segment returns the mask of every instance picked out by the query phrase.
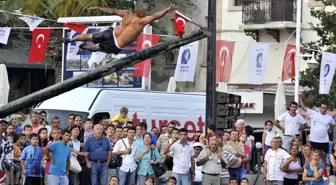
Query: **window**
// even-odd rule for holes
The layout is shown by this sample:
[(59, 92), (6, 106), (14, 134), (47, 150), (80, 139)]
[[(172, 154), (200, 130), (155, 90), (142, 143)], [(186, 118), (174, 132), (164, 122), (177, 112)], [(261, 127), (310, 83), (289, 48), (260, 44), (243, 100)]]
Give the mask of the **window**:
[(95, 124), (99, 124), (101, 120), (106, 119), (110, 119), (110, 114), (107, 112), (100, 112), (102, 113), (97, 113), (92, 117), (92, 121), (94, 124), (95, 126)]
[(234, 6), (242, 6), (243, 2), (242, 4), (243, 0), (234, 0)]

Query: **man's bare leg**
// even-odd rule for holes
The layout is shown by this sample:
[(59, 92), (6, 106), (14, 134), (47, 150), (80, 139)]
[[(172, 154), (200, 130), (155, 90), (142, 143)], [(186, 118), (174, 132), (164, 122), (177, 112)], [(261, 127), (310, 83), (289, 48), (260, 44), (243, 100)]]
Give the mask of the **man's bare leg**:
[(93, 37), (93, 34), (81, 34), (83, 35), (79, 35), (71, 39), (64, 39), (64, 43), (68, 43), (76, 41), (91, 41)]

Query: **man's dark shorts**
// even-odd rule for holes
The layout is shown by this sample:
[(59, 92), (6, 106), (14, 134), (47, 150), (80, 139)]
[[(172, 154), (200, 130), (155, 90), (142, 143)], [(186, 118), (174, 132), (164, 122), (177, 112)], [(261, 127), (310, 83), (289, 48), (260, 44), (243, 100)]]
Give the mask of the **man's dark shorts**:
[(112, 53), (116, 54), (120, 53), (121, 49), (117, 47), (116, 42), (113, 35), (113, 29), (107, 29), (107, 30), (100, 32), (93, 33), (92, 43), (93, 41), (95, 44), (99, 44), (100, 50), (101, 51), (107, 53)]
[(313, 149), (318, 150), (323, 150), (325, 153), (329, 153), (329, 145), (328, 141), (327, 143), (319, 143), (311, 141), (310, 140), (310, 144)]

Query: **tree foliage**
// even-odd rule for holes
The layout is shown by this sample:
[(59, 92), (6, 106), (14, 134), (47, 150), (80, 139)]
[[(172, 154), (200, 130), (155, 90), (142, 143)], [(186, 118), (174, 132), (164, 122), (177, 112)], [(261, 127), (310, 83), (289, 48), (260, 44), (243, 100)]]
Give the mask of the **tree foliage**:
[[(323, 6), (315, 9), (311, 9), (311, 13), (312, 17), (316, 18), (320, 21), (316, 24), (310, 23), (312, 29), (316, 32), (320, 39), (314, 42), (304, 43), (304, 45), (308, 48), (327, 52), (336, 53), (336, 12), (334, 11), (336, 7), (336, 0), (323, 0)], [(333, 82), (331, 86), (329, 95), (319, 95), (320, 71), (320, 66), (321, 62), (322, 54), (321, 52), (315, 52), (316, 59), (319, 63), (318, 67), (314, 69), (307, 69), (301, 73), (300, 81), (300, 85), (304, 87), (308, 87), (310, 89), (305, 91), (303, 95), (303, 99), (307, 105), (312, 106), (320, 106), (321, 102), (328, 102), (329, 106), (335, 108), (336, 106), (336, 77), (333, 78)], [(305, 50), (306, 53), (312, 53), (312, 50)]]

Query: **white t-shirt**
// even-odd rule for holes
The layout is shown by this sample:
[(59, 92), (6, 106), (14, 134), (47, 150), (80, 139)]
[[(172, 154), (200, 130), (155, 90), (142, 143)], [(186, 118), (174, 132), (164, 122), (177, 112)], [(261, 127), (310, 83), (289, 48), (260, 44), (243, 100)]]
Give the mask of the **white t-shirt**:
[(265, 143), (266, 145), (271, 146), (271, 140), (276, 136), (276, 132), (272, 129), (270, 132), (266, 130), (264, 131), (266, 132)]
[(302, 125), (306, 123), (306, 122), (303, 117), (299, 114), (297, 114), (294, 116), (290, 115), (288, 111), (284, 113), (277, 119), (277, 120), (284, 123), (285, 133), (285, 135), (291, 136), (299, 134), (299, 129), (301, 124)]
[(280, 169), (281, 164), (287, 159), (291, 156), (284, 150), (280, 148), (276, 150), (269, 149), (266, 153), (265, 157), (265, 161), (267, 161), (267, 174), (266, 179), (270, 181), (284, 181), (284, 174)]
[(335, 125), (335, 120), (330, 115), (326, 114), (321, 114), (321, 112), (317, 112), (311, 109), (307, 109), (307, 113), (308, 115), (311, 119), (311, 124), (310, 141), (316, 142), (319, 143), (325, 143), (329, 142), (328, 130), (330, 125)]

